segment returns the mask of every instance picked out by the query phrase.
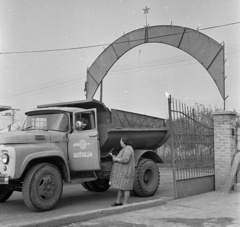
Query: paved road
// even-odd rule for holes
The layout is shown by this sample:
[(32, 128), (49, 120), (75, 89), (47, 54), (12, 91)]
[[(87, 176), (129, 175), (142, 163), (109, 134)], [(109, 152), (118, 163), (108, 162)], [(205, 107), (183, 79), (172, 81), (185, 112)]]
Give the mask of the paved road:
[[(14, 192), (11, 198), (7, 202), (0, 204), (0, 226), (11, 226), (11, 224), (16, 226), (16, 223), (20, 223), (28, 221), (33, 221), (40, 220), (63, 215), (75, 214), (76, 213), (106, 208), (115, 201), (116, 195), (116, 191), (112, 189), (102, 193), (90, 192), (84, 189), (81, 185), (77, 184), (76, 185), (68, 184), (70, 185), (65, 185), (61, 199), (58, 203), (54, 210), (46, 212), (40, 213), (33, 212), (26, 207), (22, 199), (22, 194), (18, 192)], [(157, 192), (153, 197), (144, 198), (138, 197), (131, 197), (129, 202), (133, 203), (162, 198), (168, 197), (173, 198), (172, 169), (162, 168), (160, 170), (161, 174), (161, 178), (159, 190)]]
[[(114, 215), (97, 218), (79, 222), (73, 222), (70, 224), (61, 225), (57, 227), (61, 227), (113, 227), (188, 227), (240, 227), (240, 193), (232, 191), (228, 194), (223, 193), (216, 191), (206, 193), (181, 199), (168, 201), (167, 203), (144, 209), (137, 209), (126, 212), (115, 211)], [(125, 209), (123, 207), (116, 209)]]

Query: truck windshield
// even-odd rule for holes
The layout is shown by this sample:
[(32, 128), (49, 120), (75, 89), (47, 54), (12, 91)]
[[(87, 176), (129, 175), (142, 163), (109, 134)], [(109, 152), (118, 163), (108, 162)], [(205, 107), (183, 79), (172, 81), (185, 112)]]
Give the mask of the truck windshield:
[(69, 130), (69, 119), (67, 114), (61, 113), (43, 113), (45, 114), (31, 115), (27, 116), (27, 117), (23, 125), (22, 131), (23, 130), (50, 130), (61, 131), (65, 132)]

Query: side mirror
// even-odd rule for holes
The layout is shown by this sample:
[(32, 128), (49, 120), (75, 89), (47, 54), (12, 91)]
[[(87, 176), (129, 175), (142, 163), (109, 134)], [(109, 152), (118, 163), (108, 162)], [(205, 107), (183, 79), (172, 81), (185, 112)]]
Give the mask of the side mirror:
[(82, 126), (82, 122), (80, 121), (76, 121), (75, 126), (76, 130), (81, 130)]

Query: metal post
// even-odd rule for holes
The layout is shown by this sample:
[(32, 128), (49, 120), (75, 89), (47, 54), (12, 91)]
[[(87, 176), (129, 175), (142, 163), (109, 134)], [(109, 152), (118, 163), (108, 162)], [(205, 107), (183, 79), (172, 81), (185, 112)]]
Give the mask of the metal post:
[(224, 98), (224, 110), (226, 110), (226, 99), (230, 96), (228, 96)]
[(224, 108), (224, 112), (226, 109), (226, 98), (225, 95), (226, 97), (225, 90), (225, 82), (226, 78), (225, 73), (225, 61), (226, 63), (225, 56), (225, 44), (226, 43), (222, 42), (223, 46), (223, 78), (224, 76), (223, 81), (223, 91), (224, 95), (223, 93)]
[(169, 125), (170, 137), (170, 141), (171, 157), (172, 155), (171, 159), (172, 163), (173, 179), (174, 193), (174, 198), (177, 199), (177, 194), (176, 181), (175, 164), (175, 155), (173, 143), (173, 135), (172, 118), (171, 101), (171, 96), (169, 96), (168, 98), (168, 102), (169, 118)]
[(13, 125), (15, 121), (15, 113), (14, 109), (12, 109), (11, 118), (11, 125)]
[(88, 85), (89, 87), (88, 79), (89, 69), (87, 66), (86, 74), (86, 78), (84, 90), (84, 94), (86, 97), (87, 100), (88, 98)]
[(100, 100), (102, 103), (103, 99), (103, 79), (100, 86)]

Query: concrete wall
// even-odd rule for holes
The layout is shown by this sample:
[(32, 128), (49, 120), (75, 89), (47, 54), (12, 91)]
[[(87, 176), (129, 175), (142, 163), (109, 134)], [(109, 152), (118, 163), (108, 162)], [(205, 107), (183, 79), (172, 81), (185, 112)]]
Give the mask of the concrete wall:
[(223, 188), (225, 183), (227, 180), (231, 169), (231, 165), (233, 160), (233, 158), (237, 151), (237, 113), (228, 111), (224, 111), (222, 112), (217, 112), (213, 113), (214, 125), (214, 142), (215, 164), (215, 191)]

